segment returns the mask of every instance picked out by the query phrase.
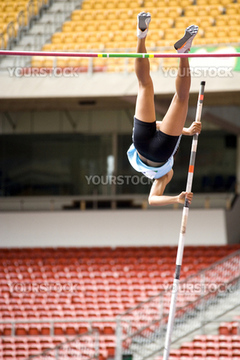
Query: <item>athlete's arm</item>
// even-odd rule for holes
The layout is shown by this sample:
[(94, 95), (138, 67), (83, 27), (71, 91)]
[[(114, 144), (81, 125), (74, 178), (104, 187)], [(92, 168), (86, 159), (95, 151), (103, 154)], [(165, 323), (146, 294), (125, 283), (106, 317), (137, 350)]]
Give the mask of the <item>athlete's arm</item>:
[(183, 135), (191, 136), (197, 133), (200, 134), (202, 127), (202, 126), (201, 122), (198, 122), (194, 121), (189, 128), (184, 127), (182, 132), (182, 136)]
[(149, 204), (149, 205), (156, 206), (163, 206), (167, 205), (181, 203), (179, 204), (184, 204), (186, 196), (189, 201), (189, 203), (191, 203), (193, 195), (192, 193), (183, 192), (176, 196), (164, 196), (163, 194), (167, 184), (171, 181), (173, 174), (173, 170), (172, 170), (167, 174), (162, 177), (163, 178), (157, 179), (155, 180), (151, 188), (148, 200)]

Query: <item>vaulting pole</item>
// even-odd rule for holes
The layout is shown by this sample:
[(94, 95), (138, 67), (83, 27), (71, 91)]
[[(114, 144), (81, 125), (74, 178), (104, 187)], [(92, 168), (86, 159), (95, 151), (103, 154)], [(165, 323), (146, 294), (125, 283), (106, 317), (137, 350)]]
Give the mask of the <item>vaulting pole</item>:
[[(168, 360), (169, 356), (171, 342), (171, 338), (173, 329), (175, 313), (176, 305), (178, 290), (180, 279), (180, 274), (182, 262), (184, 247), (184, 243), (186, 231), (189, 209), (189, 203), (186, 197), (183, 209), (181, 226), (178, 245), (175, 274), (173, 285), (169, 314), (167, 330), (164, 349), (163, 360)], [(189, 166), (187, 179), (186, 192), (191, 192), (193, 179), (195, 161), (197, 149), (198, 141), (198, 134), (193, 135), (192, 145)], [(200, 85), (196, 114), (195, 121), (199, 122), (201, 121), (201, 117), (204, 95), (205, 81), (202, 81)]]

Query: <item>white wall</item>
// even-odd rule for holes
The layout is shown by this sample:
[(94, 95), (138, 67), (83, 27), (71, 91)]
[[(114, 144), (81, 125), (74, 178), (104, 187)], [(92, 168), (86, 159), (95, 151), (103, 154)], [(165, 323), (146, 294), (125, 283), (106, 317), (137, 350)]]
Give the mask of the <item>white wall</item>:
[[(45, 247), (68, 246), (132, 246), (177, 245), (180, 229), (182, 210), (155, 210), (115, 210), (56, 212), (18, 212), (0, 213), (0, 247)], [(223, 245), (227, 243), (225, 216), (224, 210), (200, 210), (190, 209), (187, 228), (186, 241), (186, 245)]]

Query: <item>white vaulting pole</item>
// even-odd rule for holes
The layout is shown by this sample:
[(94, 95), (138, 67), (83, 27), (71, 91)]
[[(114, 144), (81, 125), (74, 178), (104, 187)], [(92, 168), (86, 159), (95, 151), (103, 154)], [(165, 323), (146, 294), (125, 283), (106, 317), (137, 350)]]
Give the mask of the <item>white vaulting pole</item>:
[[(185, 199), (182, 216), (181, 227), (179, 238), (177, 254), (176, 262), (176, 266), (174, 279), (171, 300), (167, 329), (164, 349), (163, 360), (168, 360), (169, 356), (171, 342), (171, 338), (173, 329), (175, 313), (177, 297), (180, 278), (180, 274), (182, 262), (184, 247), (184, 242), (186, 231), (189, 209), (189, 203), (187, 199)], [(192, 145), (189, 166), (188, 175), (187, 179), (186, 192), (191, 192), (193, 179), (194, 168), (197, 149), (198, 141), (198, 134), (193, 135)], [(204, 95), (205, 81), (202, 81), (200, 85), (196, 114), (195, 121), (199, 122), (201, 121), (201, 117)]]

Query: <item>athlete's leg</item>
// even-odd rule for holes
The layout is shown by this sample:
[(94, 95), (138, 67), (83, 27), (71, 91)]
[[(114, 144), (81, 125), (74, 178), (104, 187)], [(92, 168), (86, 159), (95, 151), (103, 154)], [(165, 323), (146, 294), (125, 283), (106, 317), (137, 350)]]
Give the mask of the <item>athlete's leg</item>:
[(160, 126), (161, 131), (169, 135), (177, 136), (181, 135), (186, 119), (188, 108), (189, 93), (191, 82), (191, 77), (190, 73), (189, 62), (187, 58), (181, 58), (180, 60), (176, 82), (176, 92), (173, 98), (169, 108)]
[[(153, 122), (156, 120), (155, 116), (154, 93), (153, 83), (150, 74), (150, 66), (149, 59), (141, 58), (135, 58), (135, 72), (138, 79), (138, 92), (136, 104), (135, 114), (136, 118), (142, 121), (147, 122)], [(145, 43), (146, 37), (142, 38), (138, 38), (137, 49), (137, 53), (145, 53), (147, 52)]]
[[(188, 58), (180, 58), (179, 66), (176, 81), (176, 92), (171, 103), (169, 108), (160, 126), (160, 130), (169, 135), (178, 136), (182, 134), (182, 130), (184, 126), (186, 119), (188, 109), (188, 105), (189, 93), (191, 82), (191, 78)], [(179, 52), (188, 52), (191, 46), (192, 42), (198, 31), (198, 26), (192, 25), (186, 29), (185, 34), (180, 40), (175, 43), (174, 48)]]

